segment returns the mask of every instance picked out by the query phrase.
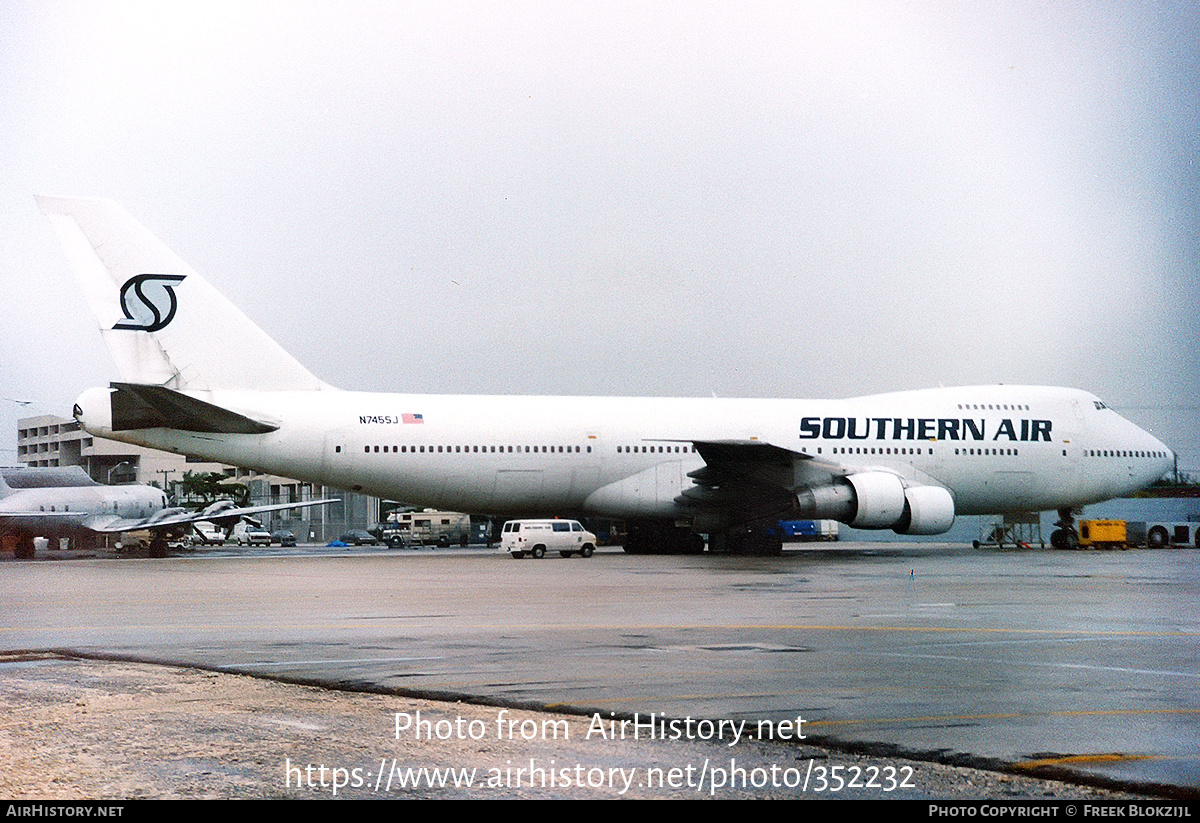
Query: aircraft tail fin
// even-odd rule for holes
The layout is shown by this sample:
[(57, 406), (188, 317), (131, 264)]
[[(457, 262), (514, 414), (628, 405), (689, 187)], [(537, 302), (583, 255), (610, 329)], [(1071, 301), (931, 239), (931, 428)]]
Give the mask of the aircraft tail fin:
[(315, 390), (329, 387), (313, 375), (183, 261), (115, 202), (103, 199), (38, 196), (39, 207), (49, 219), (84, 292), (124, 382), (186, 390), (246, 389), (263, 390)]
[(24, 489), (43, 488), (85, 487), (100, 485), (91, 478), (81, 466), (45, 467), (19, 466), (21, 467), (0, 467), (0, 498)]

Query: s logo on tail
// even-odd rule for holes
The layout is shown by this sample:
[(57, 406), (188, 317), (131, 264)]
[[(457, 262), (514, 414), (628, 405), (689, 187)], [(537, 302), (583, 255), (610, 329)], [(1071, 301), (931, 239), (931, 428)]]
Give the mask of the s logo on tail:
[(121, 306), (127, 319), (113, 325), (114, 329), (154, 332), (165, 328), (174, 318), (177, 308), (177, 299), (173, 287), (186, 277), (182, 275), (156, 274), (140, 274), (126, 281), (120, 291)]

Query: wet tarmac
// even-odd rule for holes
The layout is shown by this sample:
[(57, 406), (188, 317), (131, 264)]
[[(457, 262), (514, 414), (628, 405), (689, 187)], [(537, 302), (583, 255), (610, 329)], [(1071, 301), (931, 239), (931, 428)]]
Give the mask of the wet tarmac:
[(0, 646), (6, 649), (60, 649), (182, 664), (332, 686), (625, 717), (724, 718), (776, 724), (836, 746), (966, 764), (1020, 769), (1119, 786), (1176, 787), (1195, 794), (1200, 777), (1200, 550), (1108, 552), (992, 551), (945, 545), (860, 544), (789, 552), (782, 558), (636, 557), (605, 549), (592, 558), (516, 560), (483, 549), (392, 551), (379, 548), (217, 549), (161, 560), (80, 560), (0, 564)]

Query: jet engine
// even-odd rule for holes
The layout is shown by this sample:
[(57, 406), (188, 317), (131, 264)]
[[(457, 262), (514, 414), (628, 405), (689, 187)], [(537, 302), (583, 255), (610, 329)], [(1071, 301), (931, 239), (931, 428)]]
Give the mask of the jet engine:
[(905, 489), (906, 499), (903, 518), (893, 526), (893, 530), (901, 534), (927, 535), (942, 534), (950, 529), (955, 519), (954, 502), (949, 492), (944, 488), (936, 486), (916, 486)]
[(811, 488), (799, 493), (797, 497), (800, 515), (805, 518), (838, 520), (856, 528), (869, 529), (891, 528), (900, 534), (939, 534), (949, 530), (954, 520), (953, 499), (946, 489), (936, 486), (920, 486), (906, 487), (899, 476), (885, 472), (861, 472), (841, 478), (833, 484)]

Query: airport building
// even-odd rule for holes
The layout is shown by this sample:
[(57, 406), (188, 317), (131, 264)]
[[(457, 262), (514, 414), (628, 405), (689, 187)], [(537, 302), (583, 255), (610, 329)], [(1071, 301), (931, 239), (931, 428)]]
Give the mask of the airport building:
[(17, 431), (17, 456), (20, 463), (28, 467), (81, 466), (95, 481), (108, 485), (123, 483), (154, 484), (176, 497), (177, 485), (187, 472), (223, 474), (248, 488), (250, 506), (334, 498), (336, 503), (305, 509), (266, 513), (258, 518), (269, 531), (284, 529), (292, 531), (300, 542), (327, 542), (350, 529), (375, 528), (380, 522), (380, 499), (278, 476), (260, 474), (246, 469), (192, 458), (92, 436), (81, 428), (76, 420), (51, 415), (19, 419)]

